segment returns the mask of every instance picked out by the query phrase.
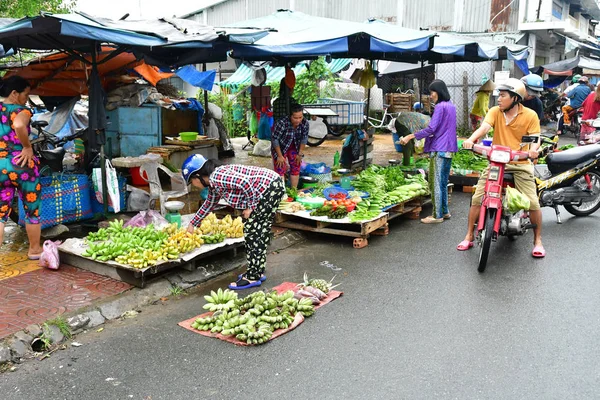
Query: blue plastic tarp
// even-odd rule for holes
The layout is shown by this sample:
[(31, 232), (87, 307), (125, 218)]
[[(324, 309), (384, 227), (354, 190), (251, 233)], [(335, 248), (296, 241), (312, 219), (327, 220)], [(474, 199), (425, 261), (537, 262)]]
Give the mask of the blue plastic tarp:
[(212, 91), (216, 76), (216, 70), (204, 71), (205, 72), (198, 71), (194, 66), (189, 65), (181, 68), (176, 71), (176, 75), (180, 77), (181, 79), (194, 86), (201, 88), (205, 90)]
[(232, 45), (232, 56), (239, 58), (259, 60), (311, 57), (323, 55), (330, 55), (337, 58), (354, 57), (370, 58), (373, 53), (369, 36), (385, 41), (395, 41), (395, 52), (422, 52), (428, 50), (433, 32), (414, 30), (395, 26), (394, 29), (349, 21), (311, 16), (303, 13), (286, 10), (281, 10), (268, 16), (231, 24), (225, 27), (245, 27), (269, 30), (268, 34), (251, 45)]

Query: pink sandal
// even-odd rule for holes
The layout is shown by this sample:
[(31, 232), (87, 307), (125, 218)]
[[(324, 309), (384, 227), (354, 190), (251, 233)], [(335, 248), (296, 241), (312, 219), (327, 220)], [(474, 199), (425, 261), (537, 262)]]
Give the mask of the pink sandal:
[(468, 250), (474, 246), (474, 242), (472, 241), (464, 240), (457, 245), (457, 250), (461, 251), (465, 251)]
[(536, 258), (543, 258), (546, 256), (546, 252), (543, 246), (541, 245), (536, 245), (533, 250), (532, 252), (532, 256)]

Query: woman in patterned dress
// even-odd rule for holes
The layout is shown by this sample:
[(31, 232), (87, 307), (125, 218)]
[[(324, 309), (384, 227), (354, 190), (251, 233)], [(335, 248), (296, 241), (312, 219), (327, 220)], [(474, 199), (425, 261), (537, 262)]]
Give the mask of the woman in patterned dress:
[(3, 99), (0, 103), (0, 244), (3, 243), (4, 228), (12, 209), (14, 194), (18, 194), (23, 203), (25, 214), (26, 229), (29, 241), (28, 259), (38, 260), (42, 252), (40, 244), (41, 228), (40, 222), (41, 188), (39, 177), (39, 162), (35, 156), (29, 138), (30, 128), (29, 124), (33, 112), (26, 106), (31, 85), (23, 78), (18, 76), (13, 76), (0, 81), (0, 95)]

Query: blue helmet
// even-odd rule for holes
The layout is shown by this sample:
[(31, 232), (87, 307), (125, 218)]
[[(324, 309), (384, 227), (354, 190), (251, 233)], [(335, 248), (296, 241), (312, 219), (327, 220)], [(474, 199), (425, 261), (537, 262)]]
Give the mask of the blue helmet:
[(422, 103), (419, 102), (415, 102), (413, 105), (413, 109), (415, 110), (419, 110), (423, 109), (423, 107)]
[(188, 157), (184, 162), (182, 166), (182, 173), (186, 184), (189, 184), (190, 177), (201, 169), (207, 161), (206, 158), (199, 154), (195, 154)]
[(542, 92), (544, 89), (543, 79), (538, 75), (534, 74), (529, 74), (521, 78), (521, 80), (525, 85), (528, 91), (538, 92)]

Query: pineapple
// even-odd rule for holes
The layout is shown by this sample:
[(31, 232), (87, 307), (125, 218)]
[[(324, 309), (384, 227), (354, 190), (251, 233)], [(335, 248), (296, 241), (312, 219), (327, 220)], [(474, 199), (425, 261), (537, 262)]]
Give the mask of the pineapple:
[(303, 287), (310, 286), (320, 290), (325, 293), (327, 294), (332, 289), (338, 285), (333, 286), (332, 282), (335, 277), (335, 275), (329, 282), (323, 279), (311, 279), (309, 280), (307, 275), (305, 272), (304, 277), (304, 281), (301, 285), (301, 287)]

